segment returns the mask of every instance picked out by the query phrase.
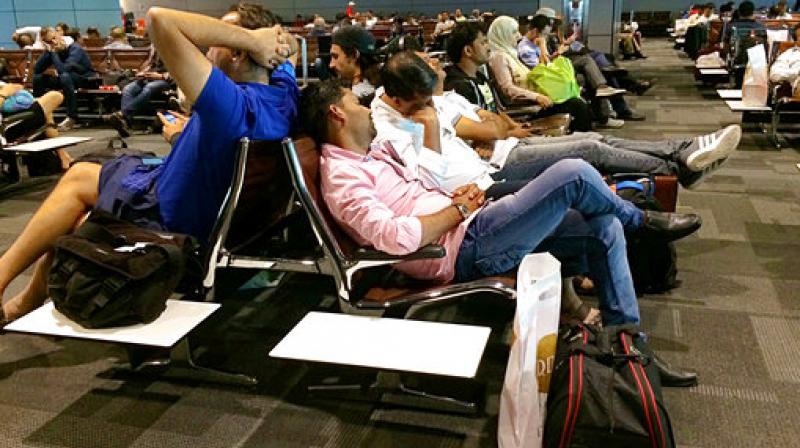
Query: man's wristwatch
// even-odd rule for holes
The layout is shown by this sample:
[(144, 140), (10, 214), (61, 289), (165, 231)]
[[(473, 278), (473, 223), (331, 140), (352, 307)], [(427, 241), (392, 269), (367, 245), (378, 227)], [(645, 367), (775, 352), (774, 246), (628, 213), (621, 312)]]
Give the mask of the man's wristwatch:
[(453, 204), (457, 210), (458, 210), (461, 215), (463, 220), (466, 220), (471, 214), (470, 210), (469, 209), (466, 205), (458, 203), (454, 204)]

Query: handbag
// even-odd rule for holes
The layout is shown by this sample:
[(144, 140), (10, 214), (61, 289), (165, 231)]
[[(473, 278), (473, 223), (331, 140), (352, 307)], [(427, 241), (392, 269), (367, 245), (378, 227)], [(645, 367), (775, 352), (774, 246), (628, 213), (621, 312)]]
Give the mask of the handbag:
[(527, 79), (530, 86), (540, 93), (544, 94), (550, 98), (554, 103), (559, 104), (571, 99), (580, 96), (580, 89), (576, 79), (573, 64), (566, 58), (562, 57), (558, 57), (548, 64), (539, 64), (528, 72)]
[(550, 388), (550, 378), (555, 357), (557, 331), (561, 302), (561, 285), (560, 262), (548, 253), (528, 254), (523, 260), (518, 270), (516, 308), (513, 326), (514, 336), (501, 395), (498, 426), (498, 444), (500, 448), (537, 447), (541, 445), (547, 395)]
[(85, 328), (105, 328), (152, 322), (165, 310), (167, 300), (181, 282), (200, 278), (198, 245), (192, 237), (180, 234), (149, 230), (119, 219), (104, 210), (93, 210), (87, 219), (74, 233), (56, 239), (54, 260), (48, 275), (48, 292), (57, 310)]
[[(628, 262), (633, 280), (635, 289), (638, 294), (653, 293), (662, 293), (678, 286), (677, 273), (677, 253), (674, 242), (665, 242), (661, 240), (629, 236), (626, 247)], [(626, 179), (626, 175), (618, 175), (613, 177), (614, 183), (610, 185), (617, 195), (630, 202), (639, 208), (645, 210), (663, 211), (664, 207), (655, 195), (658, 191), (657, 181), (648, 177), (642, 177), (638, 174), (632, 174)], [(662, 189), (669, 185), (662, 183)]]

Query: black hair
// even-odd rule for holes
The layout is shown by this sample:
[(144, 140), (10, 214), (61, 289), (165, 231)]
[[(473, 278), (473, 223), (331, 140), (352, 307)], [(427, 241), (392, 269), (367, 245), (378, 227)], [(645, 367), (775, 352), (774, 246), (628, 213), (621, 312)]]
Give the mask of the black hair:
[(299, 122), (302, 123), (302, 130), (319, 145), (326, 143), (326, 139), (329, 131), (328, 124), (328, 112), (331, 105), (340, 103), (345, 93), (345, 85), (341, 80), (334, 78), (311, 84), (304, 88), (299, 103)]
[(61, 29), (64, 34), (65, 34), (69, 31), (70, 27), (66, 23), (62, 22), (60, 22), (54, 27), (57, 29)]
[(411, 100), (420, 95), (431, 95), (438, 81), (438, 77), (436, 73), (424, 60), (411, 51), (403, 51), (392, 56), (384, 65), (381, 71), (381, 78), (383, 86), (387, 95), (407, 100)]
[(738, 8), (739, 16), (740, 18), (749, 17), (753, 15), (755, 10), (755, 6), (754, 3), (748, 0), (741, 3)]
[(457, 64), (461, 61), (464, 48), (473, 44), (478, 38), (483, 31), (481, 27), (476, 23), (466, 22), (457, 25), (447, 40), (447, 55), (452, 63)]
[[(360, 50), (356, 45), (346, 43), (349, 41), (334, 39), (334, 43), (340, 47), (345, 55), (349, 57), (355, 57), (358, 51), (358, 57), (356, 62), (361, 70), (361, 77), (365, 79), (373, 86), (379, 86), (380, 80), (379, 71), (381, 60), (381, 56), (376, 52), (372, 53)], [(359, 27), (351, 26), (347, 26), (340, 29), (334, 36), (344, 33), (353, 33), (358, 34), (363, 33), (368, 35), (368, 32)], [(374, 39), (372, 41), (374, 45)]]
[(720, 14), (730, 13), (733, 9), (733, 5), (729, 3), (724, 3), (726, 4), (721, 5), (719, 10)]
[(777, 7), (778, 6), (774, 6), (770, 7), (767, 13), (767, 18), (771, 19), (775, 18), (779, 15), (779, 11)]
[(546, 27), (550, 25), (550, 20), (547, 16), (539, 14), (541, 15), (537, 15), (530, 21), (528, 30), (537, 29), (541, 34)]

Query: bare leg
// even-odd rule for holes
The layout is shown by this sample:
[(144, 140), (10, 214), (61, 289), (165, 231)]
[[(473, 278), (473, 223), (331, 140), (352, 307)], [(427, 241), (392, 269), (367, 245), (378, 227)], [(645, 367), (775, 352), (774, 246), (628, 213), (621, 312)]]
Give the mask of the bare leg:
[[(8, 250), (0, 258), (0, 299), (12, 280), (39, 259), (44, 258), (31, 282), (46, 280), (46, 275), (40, 275), (39, 268), (45, 268), (44, 274), (49, 263), (44, 255), (49, 252), (55, 239), (72, 231), (97, 201), (99, 177), (101, 166), (93, 163), (78, 163), (69, 170), (59, 182), (54, 190), (47, 198), (20, 235)], [(41, 291), (42, 286), (30, 284), (26, 289), (30, 294), (23, 292), (21, 296), (32, 297)], [(14, 309), (10, 306), (3, 310), (8, 312), (10, 318)], [(25, 308), (22, 304), (16, 303), (12, 307), (20, 309)]]
[[(58, 91), (49, 91), (36, 100), (43, 109), (47, 125), (55, 125), (53, 114), (53, 111), (60, 106), (63, 101), (63, 94)], [(64, 149), (55, 150), (61, 162), (62, 168), (65, 172), (69, 167), (73, 159), (71, 157)], [(45, 131), (46, 138), (53, 138), (59, 135), (57, 128), (53, 127), (48, 127)]]

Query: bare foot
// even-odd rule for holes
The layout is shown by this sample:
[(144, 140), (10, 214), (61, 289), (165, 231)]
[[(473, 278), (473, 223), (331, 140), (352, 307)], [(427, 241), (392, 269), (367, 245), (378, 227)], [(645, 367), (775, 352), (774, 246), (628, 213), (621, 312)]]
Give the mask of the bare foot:
[(57, 150), (57, 154), (60, 160), (62, 167), (62, 171), (66, 172), (70, 168), (72, 161), (73, 163), (73, 158), (63, 149)]
[(46, 289), (33, 288), (29, 287), (25, 289), (16, 296), (4, 303), (2, 307), (3, 311), (3, 318), (6, 324), (13, 321), (40, 307), (47, 299)]

